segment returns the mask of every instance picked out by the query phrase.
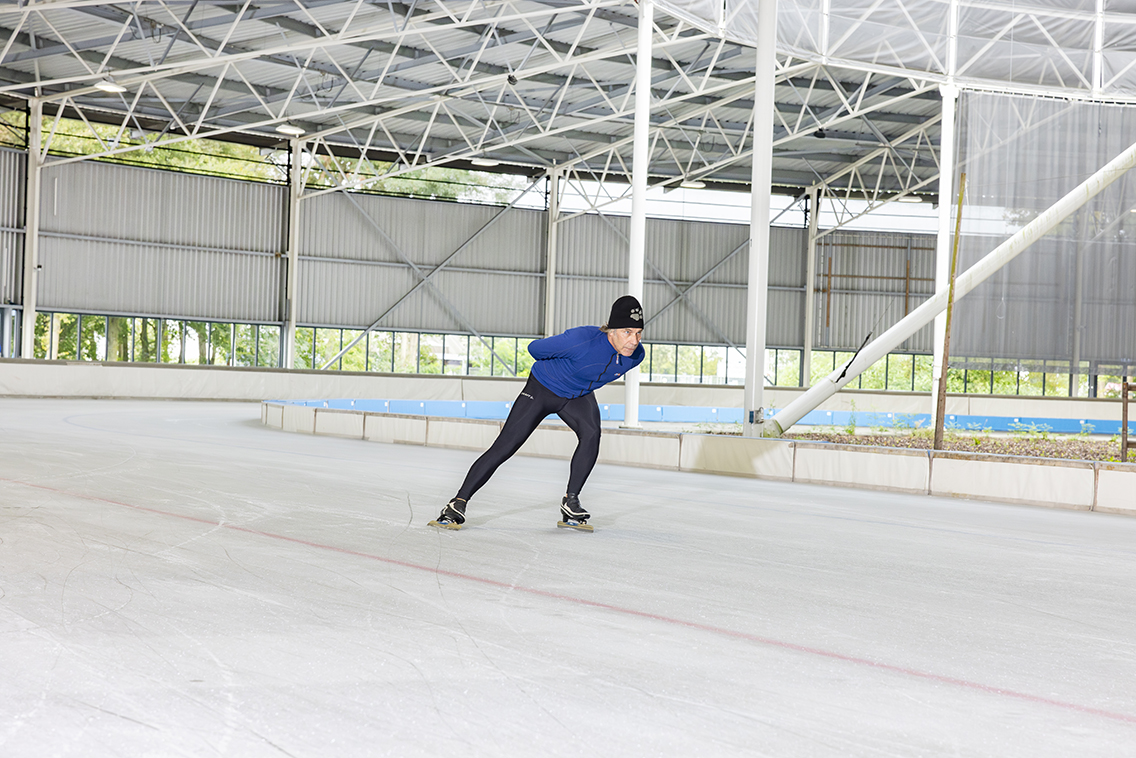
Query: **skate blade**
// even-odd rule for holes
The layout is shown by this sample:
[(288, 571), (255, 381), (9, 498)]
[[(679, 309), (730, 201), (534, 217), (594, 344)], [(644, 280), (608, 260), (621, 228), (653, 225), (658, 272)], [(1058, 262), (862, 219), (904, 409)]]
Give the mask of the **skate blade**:
[(451, 530), (461, 530), (462, 525), (455, 522), (440, 522), (436, 520), (430, 520), (427, 525), (434, 527)]
[(558, 528), (566, 528), (590, 532), (594, 531), (593, 526), (584, 522), (571, 522), (559, 521), (557, 524)]

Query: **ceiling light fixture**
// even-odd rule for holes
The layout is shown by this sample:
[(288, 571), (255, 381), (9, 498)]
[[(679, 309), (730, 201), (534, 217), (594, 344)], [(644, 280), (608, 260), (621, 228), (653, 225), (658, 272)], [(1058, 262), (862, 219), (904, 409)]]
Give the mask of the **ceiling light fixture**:
[(122, 93), (127, 91), (126, 87), (115, 82), (112, 78), (108, 76), (94, 83), (94, 87), (101, 91), (109, 93)]
[(287, 123), (281, 123), (274, 128), (279, 133), (294, 137), (299, 137), (305, 133), (305, 129), (295, 125)]
[(908, 195), (898, 198), (898, 202), (905, 203), (918, 203), (923, 202), (921, 198), (915, 195)]
[(686, 189), (702, 189), (706, 186), (704, 182), (699, 180), (686, 180), (681, 183), (679, 187)]
[(501, 163), (499, 161), (491, 158), (476, 157), (470, 161), (472, 165), (484, 167), (492, 167), (497, 166)]

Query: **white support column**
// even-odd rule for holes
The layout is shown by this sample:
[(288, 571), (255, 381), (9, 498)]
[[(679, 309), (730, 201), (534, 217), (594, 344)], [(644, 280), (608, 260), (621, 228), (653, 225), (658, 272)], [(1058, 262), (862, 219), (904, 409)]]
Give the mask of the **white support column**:
[(756, 51), (751, 188), (751, 201), (747, 317), (744, 436), (761, 437), (764, 426), (764, 390), (768, 285), (770, 194), (772, 178), (772, 142), (774, 119), (775, 54), (777, 0), (758, 0), (758, 35)]
[(1079, 372), (1081, 360), (1083, 331), (1084, 327), (1083, 312), (1084, 290), (1084, 259), (1090, 236), (1090, 215), (1086, 210), (1082, 210), (1078, 218), (1078, 239), (1075, 257), (1075, 270), (1071, 372), (1071, 380), (1070, 397), (1079, 397)]
[(300, 211), (299, 207), (302, 191), (302, 182), (303, 170), (302, 163), (303, 141), (293, 138), (290, 145), (290, 163), (287, 252), (286, 311), (286, 327), (284, 331), (282, 348), (283, 368), (295, 369), (297, 320), (297, 297), (299, 266), (299, 237)]
[(816, 317), (816, 250), (819, 210), (818, 202), (821, 193), (818, 187), (811, 187), (808, 191), (808, 201), (809, 217), (806, 255), (805, 312), (803, 350), (800, 374), (799, 386), (808, 387), (811, 383), (811, 353), (813, 349)]
[(8, 308), (0, 308), (0, 357), (7, 358), (13, 357), (12, 336), (11, 324), (13, 311)]
[[(642, 303), (644, 296), (645, 239), (646, 233), (646, 196), (649, 161), (649, 137), (651, 94), (652, 30), (653, 26), (654, 0), (639, 0), (637, 51), (635, 87), (635, 112), (633, 129), (632, 202), (629, 236), (628, 294), (635, 296)], [(639, 370), (625, 374), (625, 418), (623, 426), (629, 428), (639, 428)]]
[(25, 202), (26, 206), (25, 221), (23, 268), (23, 308), (21, 318), (21, 341), (20, 358), (34, 358), (34, 344), (36, 320), (39, 265), (39, 237), (41, 194), (40, 190), (42, 171), (42, 100), (32, 100), (29, 105), (28, 142), (28, 152), (25, 189)]
[(544, 329), (545, 337), (556, 334), (555, 327), (555, 295), (556, 281), (555, 277), (558, 247), (558, 232), (560, 205), (560, 187), (563, 170), (556, 168), (549, 170), (549, 194), (547, 218), (547, 240), (546, 281)]
[[(958, 88), (952, 85), (942, 85), (940, 89), (942, 100), (940, 151), (940, 173), (938, 195), (938, 227), (936, 245), (935, 280), (937, 293), (946, 293), (949, 283), (952, 233), (953, 229), (952, 219), (956, 154), (956, 128)], [(933, 426), (937, 409), (937, 400), (942, 370), (943, 347), (946, 329), (946, 315), (944, 311), (934, 319), (933, 342), (932, 386), (929, 400)]]

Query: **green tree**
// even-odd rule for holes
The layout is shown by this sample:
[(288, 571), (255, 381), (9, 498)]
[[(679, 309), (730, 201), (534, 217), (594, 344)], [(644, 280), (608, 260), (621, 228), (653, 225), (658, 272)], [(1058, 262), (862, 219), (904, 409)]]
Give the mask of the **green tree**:
[(368, 335), (369, 365), (369, 371), (382, 373), (391, 372), (393, 367), (393, 334), (389, 332), (379, 332), (373, 331)]
[(107, 348), (106, 361), (131, 361), (130, 349), (131, 319), (120, 317), (108, 317)]
[(417, 373), (420, 334), (412, 333), (400, 333), (394, 333), (394, 353), (395, 373)]
[(534, 359), (528, 351), (528, 345), (534, 340), (528, 339), (518, 339), (516, 356), (517, 360), (517, 371), (516, 375), (519, 377), (528, 377)]
[(343, 371), (362, 372), (366, 371), (367, 358), (366, 349), (366, 340), (361, 330), (343, 330), (342, 343), (345, 347), (358, 337), (359, 341), (344, 355), (341, 361)]
[(280, 327), (272, 325), (259, 325), (257, 329), (258, 345), (258, 354), (257, 365), (264, 367), (280, 367)]

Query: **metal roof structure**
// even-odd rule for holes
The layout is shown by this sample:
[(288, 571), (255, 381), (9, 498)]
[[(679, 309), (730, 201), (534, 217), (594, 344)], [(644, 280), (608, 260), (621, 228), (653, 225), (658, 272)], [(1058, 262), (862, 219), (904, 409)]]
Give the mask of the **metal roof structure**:
[[(46, 119), (57, 115), (118, 126), (115, 138), (102, 137), (101, 156), (141, 149), (124, 141), (145, 133), (150, 144), (171, 144), (201, 136), (274, 144), (300, 133), (307, 149), (350, 159), (362, 156), (372, 165), (349, 160), (337, 165), (337, 187), (358, 187), (370, 176), (388, 177), (434, 165), (465, 167), (497, 163), (502, 169), (539, 175), (555, 165), (576, 178), (619, 183), (630, 175), (638, 8), (629, 0), (533, 0), (402, 2), (323, 0), (270, 0), (260, 3), (219, 0), (147, 0), (117, 5), (78, 0), (30, 0), (0, 9), (0, 96), (8, 105), (39, 98)], [(832, 66), (791, 53), (777, 54), (773, 191), (797, 196), (816, 186), (831, 194), (885, 201), (910, 193), (933, 197), (938, 173), (939, 86), (930, 76)], [(755, 50), (662, 12), (655, 15), (653, 35), (650, 184), (667, 186), (694, 181), (749, 190)], [(84, 159), (49, 157), (50, 135), (43, 137), (46, 162)]]

